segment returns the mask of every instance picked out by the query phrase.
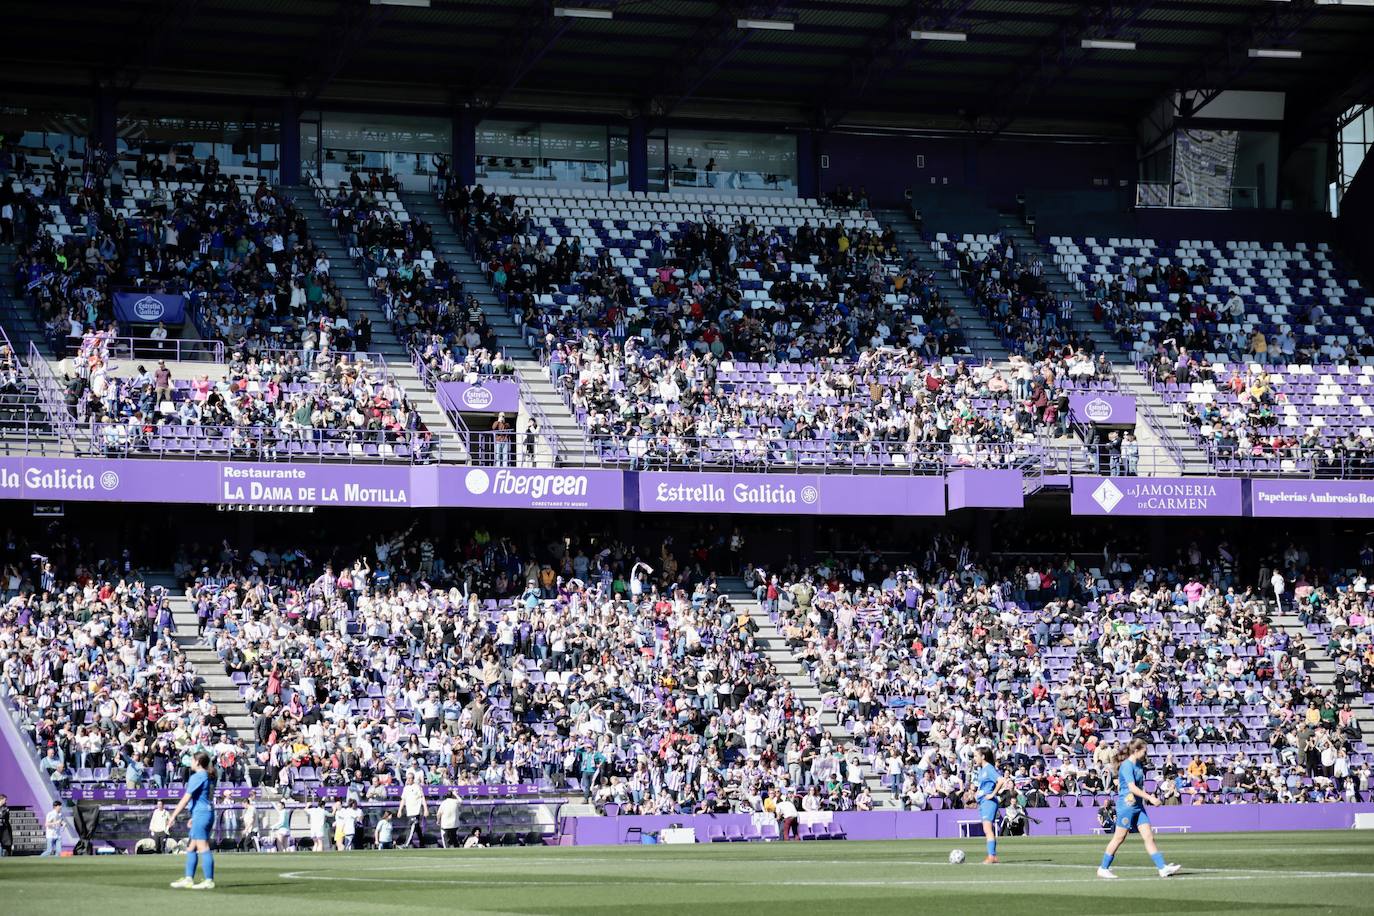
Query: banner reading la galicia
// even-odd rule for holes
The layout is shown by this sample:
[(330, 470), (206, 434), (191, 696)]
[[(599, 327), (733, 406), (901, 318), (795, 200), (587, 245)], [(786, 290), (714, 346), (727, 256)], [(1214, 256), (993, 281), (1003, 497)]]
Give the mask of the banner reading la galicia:
[(1242, 514), (1242, 483), (1239, 479), (1198, 477), (1186, 478), (1077, 476), (1072, 480), (1071, 511), (1073, 515), (1156, 516), (1238, 516)]
[(637, 476), (638, 510), (643, 511), (718, 513), (922, 516), (945, 515), (945, 485), (943, 477), (791, 474), (730, 474), (695, 472), (640, 472)]

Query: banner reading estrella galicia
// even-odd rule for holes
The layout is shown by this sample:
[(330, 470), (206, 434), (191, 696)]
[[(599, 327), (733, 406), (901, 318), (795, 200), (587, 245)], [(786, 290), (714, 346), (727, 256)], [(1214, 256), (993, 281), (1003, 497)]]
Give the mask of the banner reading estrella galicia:
[(436, 387), (436, 396), (441, 406), (450, 411), (461, 412), (498, 413), (503, 412), (511, 414), (519, 413), (520, 401), (518, 385), (513, 382), (491, 381), (478, 384), (454, 382), (439, 383)]
[(1093, 423), (1101, 425), (1113, 425), (1134, 426), (1136, 422), (1136, 404), (1134, 396), (1111, 394), (1088, 393), (1086, 394), (1070, 394), (1069, 401), (1072, 418), (1078, 423)]
[(213, 462), (167, 462), (161, 461), (0, 457), (0, 499), (57, 499), (69, 501), (170, 502), (213, 502), (216, 476), (219, 465)]
[(947, 477), (948, 509), (952, 511), (962, 508), (1022, 508), (1024, 504), (1024, 480), (1021, 470), (987, 469), (970, 469), (951, 470)]
[(686, 472), (639, 472), (638, 477), (638, 510), (645, 511), (720, 513), (918, 516), (945, 515), (944, 477), (789, 474), (733, 474)]
[(1305, 517), (1374, 518), (1374, 480), (1283, 480), (1255, 479), (1251, 481), (1250, 514), (1256, 517)]
[(1071, 512), (1075, 515), (1153, 516), (1238, 516), (1242, 514), (1242, 487), (1240, 479), (1197, 477), (1184, 478), (1079, 476), (1072, 479)]
[(152, 324), (161, 322), (171, 325), (178, 325), (184, 322), (186, 301), (185, 296), (174, 294), (133, 292), (133, 293), (114, 293), (114, 310), (117, 319), (122, 322)]

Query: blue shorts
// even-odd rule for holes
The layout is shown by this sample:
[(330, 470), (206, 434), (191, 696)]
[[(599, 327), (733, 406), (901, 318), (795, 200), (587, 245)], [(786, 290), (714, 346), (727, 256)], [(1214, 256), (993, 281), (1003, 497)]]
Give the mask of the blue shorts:
[(212, 811), (194, 812), (191, 817), (188, 838), (192, 840), (210, 841), (210, 834), (214, 819)]
[(998, 803), (994, 800), (988, 800), (979, 803), (980, 820), (996, 823), (999, 807)]
[(1147, 812), (1142, 808), (1119, 808), (1116, 823), (1118, 828), (1123, 828), (1133, 833), (1138, 831), (1139, 824), (1151, 824)]

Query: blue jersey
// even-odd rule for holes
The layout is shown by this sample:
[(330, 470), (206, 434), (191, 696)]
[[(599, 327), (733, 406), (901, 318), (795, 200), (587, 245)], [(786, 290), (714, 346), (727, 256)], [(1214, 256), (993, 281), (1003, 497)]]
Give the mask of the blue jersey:
[(189, 808), (192, 816), (213, 814), (215, 783), (206, 772), (198, 771), (192, 775), (186, 786), (186, 793), (190, 798)]
[(1134, 809), (1143, 807), (1141, 799), (1130, 791), (1131, 785), (1144, 789), (1144, 772), (1138, 763), (1132, 760), (1127, 760), (1121, 764), (1118, 775), (1119, 793), (1118, 808), (1130, 808)]
[(979, 801), (988, 800), (993, 794), (997, 784), (1000, 779), (1000, 775), (992, 764), (986, 762), (976, 774), (977, 784), (977, 796)]

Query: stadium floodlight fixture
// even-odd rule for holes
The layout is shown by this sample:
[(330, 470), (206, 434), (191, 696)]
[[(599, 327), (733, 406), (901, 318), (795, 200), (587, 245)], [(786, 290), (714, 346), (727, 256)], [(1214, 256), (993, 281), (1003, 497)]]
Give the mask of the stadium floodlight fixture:
[(430, 8), (431, 4), (431, 0), (370, 0), (371, 5), (380, 6), (390, 6), (420, 8)]
[(910, 37), (915, 40), (965, 42), (969, 39), (967, 33), (950, 31), (939, 31), (911, 30)]
[(737, 28), (746, 29), (780, 31), (795, 31), (795, 23), (787, 20), (777, 20), (741, 18), (737, 20)]
[(580, 19), (613, 20), (613, 10), (605, 9), (578, 7), (555, 7), (553, 13), (555, 17)]
[(1136, 50), (1136, 42), (1127, 40), (1107, 39), (1083, 39), (1080, 46), (1085, 49), (1112, 50), (1132, 51)]
[(1248, 52), (1249, 58), (1280, 59), (1299, 59), (1303, 56), (1301, 50), (1293, 49), (1261, 48), (1251, 48)]

